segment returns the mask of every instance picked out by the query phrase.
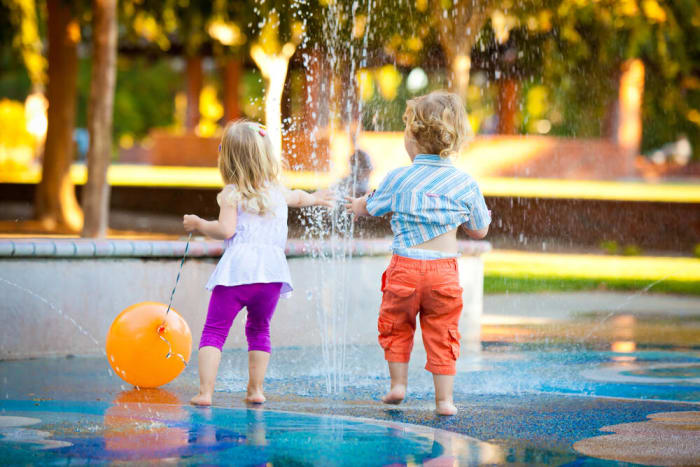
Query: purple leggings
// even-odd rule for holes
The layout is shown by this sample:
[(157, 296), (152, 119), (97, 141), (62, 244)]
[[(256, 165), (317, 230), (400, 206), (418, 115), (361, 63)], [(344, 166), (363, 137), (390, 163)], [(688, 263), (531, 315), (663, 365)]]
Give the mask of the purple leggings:
[(221, 350), (225, 342), (234, 319), (243, 307), (247, 307), (247, 317), (245, 330), (248, 343), (248, 351), (261, 351), (270, 352), (270, 322), (280, 296), (282, 283), (255, 283), (235, 286), (216, 286), (212, 293), (199, 347), (212, 346)]

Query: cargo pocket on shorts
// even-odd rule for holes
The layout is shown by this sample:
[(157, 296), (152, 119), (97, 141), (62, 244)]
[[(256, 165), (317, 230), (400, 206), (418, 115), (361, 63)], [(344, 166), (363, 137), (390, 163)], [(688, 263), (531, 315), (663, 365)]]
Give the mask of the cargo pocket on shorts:
[(431, 292), (431, 304), (428, 306), (438, 314), (442, 314), (455, 312), (459, 313), (463, 304), (462, 297), (463, 289), (458, 285), (454, 283), (448, 284), (441, 284), (434, 286)]
[(391, 283), (386, 285), (384, 289), (384, 293), (389, 293), (401, 299), (404, 299), (414, 294), (416, 289), (414, 287), (406, 286), (401, 284)]
[(378, 339), (380, 345), (385, 351), (390, 349), (393, 338), (392, 333), (393, 325), (392, 321), (382, 316), (380, 316), (378, 320), (378, 330), (379, 334)]
[(433, 288), (432, 293), (434, 297), (446, 299), (450, 299), (461, 298), (463, 291), (462, 287), (455, 285), (450, 284), (448, 285), (438, 285)]
[(448, 329), (448, 335), (449, 343), (452, 355), (456, 361), (459, 357), (460, 353), (460, 343), (461, 335), (457, 329)]

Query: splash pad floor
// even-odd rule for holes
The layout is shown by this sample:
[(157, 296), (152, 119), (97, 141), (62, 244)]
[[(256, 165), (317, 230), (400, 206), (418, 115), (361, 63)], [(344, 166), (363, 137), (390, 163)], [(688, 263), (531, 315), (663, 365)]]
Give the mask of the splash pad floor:
[[(682, 436), (681, 442), (667, 444), (656, 457), (640, 458), (638, 448), (625, 458), (624, 443), (607, 458), (652, 464), (677, 464), (700, 459), (697, 446), (700, 433), (700, 349), (649, 349), (623, 353), (598, 350), (585, 345), (487, 344), (482, 351), (461, 357), (455, 382), (455, 401), (461, 412), (455, 417), (438, 417), (433, 412), (432, 378), (421, 368), (425, 355), (415, 348), (406, 403), (387, 407), (377, 400), (389, 384), (381, 354), (374, 346), (348, 347), (344, 391), (339, 395), (328, 394), (328, 386), (341, 381), (329, 378), (317, 362), (320, 349), (284, 348), (274, 351), (266, 387), (268, 401), (263, 407), (248, 407), (242, 402), (246, 381), (246, 351), (225, 351), (212, 409), (195, 408), (185, 404), (197, 388), (196, 364), (190, 365), (176, 381), (157, 390), (135, 390), (110, 373), (104, 357), (77, 357), (0, 362), (0, 459), (12, 463), (50, 463), (172, 460), (189, 464), (282, 465), (380, 465), (445, 463), (461, 465), (498, 464), (583, 465), (620, 464), (602, 460), (600, 441), (614, 444), (616, 427), (640, 424), (637, 442), (659, 426), (679, 428), (672, 435)], [(662, 425), (651, 423), (658, 417), (672, 420)]]
[(113, 375), (104, 356), (0, 361), (0, 461), (4, 464), (50, 463), (55, 464), (171, 461), (181, 464), (283, 465), (615, 465), (700, 465), (700, 309), (697, 298), (659, 295), (582, 293), (578, 294), (514, 294), (488, 297), (482, 322), (482, 350), (461, 355), (455, 380), (455, 401), (460, 411), (454, 418), (434, 415), (432, 377), (422, 368), (426, 357), (419, 344), (413, 350), (406, 403), (386, 407), (378, 400), (390, 383), (379, 346), (346, 346), (343, 371), (330, 371), (322, 357), (323, 349), (308, 347), (274, 348), (266, 384), (267, 404), (250, 408), (243, 403), (247, 373), (247, 353), (242, 350), (224, 351), (213, 408), (195, 408), (186, 404), (198, 387), (196, 356), (178, 379), (158, 390), (137, 390)]

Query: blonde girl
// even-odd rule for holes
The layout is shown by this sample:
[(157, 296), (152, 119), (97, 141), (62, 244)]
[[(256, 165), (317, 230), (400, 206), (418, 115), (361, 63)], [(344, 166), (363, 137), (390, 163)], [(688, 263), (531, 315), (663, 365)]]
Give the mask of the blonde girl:
[(211, 405), (213, 392), (222, 349), (233, 321), (243, 307), (247, 308), (245, 332), (248, 344), (249, 379), (245, 401), (251, 403), (264, 403), (263, 382), (270, 356), (270, 322), (280, 296), (292, 292), (291, 280), (285, 254), (287, 235), (287, 208), (316, 205), (332, 207), (334, 203), (333, 194), (327, 190), (310, 193), (299, 190), (288, 190), (280, 184), (281, 165), (279, 157), (273, 152), (271, 140), (261, 125), (247, 121), (236, 121), (228, 124), (224, 130), (219, 150), (218, 166), (225, 185), (217, 197), (220, 211), (218, 220), (208, 221), (194, 215), (185, 215), (182, 223), (187, 232), (198, 231), (212, 238), (225, 240), (225, 251), (205, 288), (212, 291), (206, 320), (200, 341), (198, 357), (200, 384), (199, 392), (190, 402), (196, 405)]

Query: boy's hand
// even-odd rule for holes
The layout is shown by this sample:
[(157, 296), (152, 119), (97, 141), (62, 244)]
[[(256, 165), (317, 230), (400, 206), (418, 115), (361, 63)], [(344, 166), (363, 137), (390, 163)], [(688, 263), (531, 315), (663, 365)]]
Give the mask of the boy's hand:
[(184, 228), (187, 232), (191, 232), (199, 229), (199, 225), (202, 220), (199, 216), (195, 215), (183, 215), (183, 224)]
[(319, 190), (310, 195), (314, 198), (314, 205), (321, 206), (325, 206), (331, 208), (335, 207), (336, 200), (336, 196), (335, 192), (329, 189)]
[(366, 208), (367, 202), (367, 197), (353, 198), (349, 196), (345, 196), (345, 208), (347, 213), (351, 213), (357, 216), (368, 216), (370, 215)]

